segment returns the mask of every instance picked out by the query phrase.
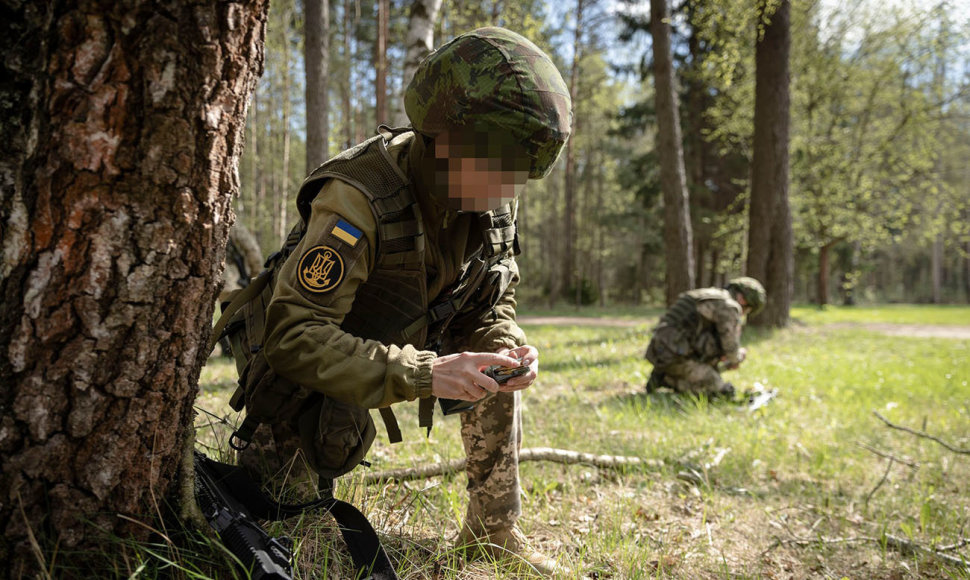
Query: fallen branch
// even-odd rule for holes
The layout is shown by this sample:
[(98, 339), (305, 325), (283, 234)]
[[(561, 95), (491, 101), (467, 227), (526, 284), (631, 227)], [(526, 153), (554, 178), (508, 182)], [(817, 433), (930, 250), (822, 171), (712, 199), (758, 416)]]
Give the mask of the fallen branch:
[(929, 439), (939, 444), (952, 452), (960, 454), (966, 454), (970, 455), (970, 449), (966, 449), (958, 448), (930, 434), (903, 426), (894, 424), (874, 410), (873, 414), (879, 419), (885, 423), (888, 427), (909, 433), (921, 438)]
[(910, 554), (921, 553), (934, 556), (952, 565), (965, 567), (970, 570), (970, 561), (940, 553), (939, 551), (931, 549), (911, 541), (888, 534), (885, 534), (886, 546), (891, 547), (904, 554)]
[(970, 545), (970, 540), (965, 538), (961, 538), (958, 542), (950, 545), (940, 545), (935, 548), (935, 551), (940, 552), (952, 551), (961, 548), (965, 546)]
[[(522, 449), (519, 454), (519, 462), (530, 461), (547, 461), (565, 464), (584, 464), (607, 469), (619, 469), (633, 467), (641, 467), (658, 468), (664, 465), (662, 460), (649, 460), (627, 456), (599, 455), (568, 450), (542, 447)], [(455, 473), (465, 468), (465, 459), (462, 458), (429, 465), (388, 470), (366, 474), (363, 479), (364, 483), (372, 483), (389, 480), (405, 481), (420, 479)]]

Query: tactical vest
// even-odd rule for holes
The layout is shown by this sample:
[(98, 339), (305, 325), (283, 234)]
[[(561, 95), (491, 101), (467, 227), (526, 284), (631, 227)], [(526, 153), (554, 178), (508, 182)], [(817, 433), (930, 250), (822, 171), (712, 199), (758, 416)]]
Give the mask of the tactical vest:
[(464, 269), (456, 284), (468, 294), (458, 296), (453, 285), (450, 295), (429, 308), (425, 262), (425, 240), (423, 219), (409, 180), (391, 158), (386, 146), (392, 137), (403, 132), (382, 128), (381, 133), (325, 162), (306, 179), (297, 197), (297, 207), (305, 224), (309, 222), (312, 203), (326, 179), (339, 179), (363, 192), (369, 201), (378, 229), (375, 266), (368, 278), (358, 289), (351, 309), (344, 318), (341, 329), (357, 337), (400, 346), (411, 344), (421, 348), (434, 348), (435, 339), (429, 340), (429, 327), (453, 316), (485, 278), (485, 274), (511, 251), (517, 252), (513, 204), (480, 215), (477, 226), (482, 236), (482, 251)]
[(664, 314), (649, 345), (645, 357), (657, 366), (664, 366), (670, 364), (678, 358), (690, 358), (707, 362), (716, 361), (722, 354), (720, 339), (714, 324), (701, 316), (697, 310), (697, 304), (707, 300), (723, 300), (728, 297), (724, 290), (714, 288), (703, 288), (685, 292), (679, 295), (673, 306)]
[(701, 331), (704, 323), (697, 311), (697, 304), (702, 301), (714, 299), (724, 300), (725, 296), (724, 291), (716, 288), (704, 288), (687, 291), (680, 294), (672, 307), (665, 313), (660, 322), (659, 327), (675, 327), (683, 329), (689, 329), (694, 336)]

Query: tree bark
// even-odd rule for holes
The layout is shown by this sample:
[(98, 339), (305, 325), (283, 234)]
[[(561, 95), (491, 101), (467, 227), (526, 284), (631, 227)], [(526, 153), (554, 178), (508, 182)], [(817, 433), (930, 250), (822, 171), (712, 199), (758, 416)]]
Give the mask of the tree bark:
[(306, 99), (307, 137), (305, 170), (307, 174), (329, 158), (329, 84), (330, 54), (329, 43), (330, 27), (329, 0), (306, 0), (305, 29)]
[[(403, 70), (403, 87), (407, 87), (421, 61), (432, 51), (434, 39), (434, 29), (442, 4), (442, 0), (414, 0), (409, 11), (408, 28), (406, 43), (406, 52)], [(401, 104), (400, 110), (395, 119), (395, 125), (402, 126), (407, 124), (408, 120)]]
[(661, 168), (661, 184), (664, 202), (664, 238), (666, 265), (665, 297), (668, 305), (672, 304), (679, 294), (694, 287), (692, 232), (683, 156), (683, 148), (671, 50), (669, 11), (666, 0), (651, 0), (651, 19), (650, 26), (653, 44), (655, 91), (658, 131), (657, 146)]
[(124, 1), (109, 3), (16, 3), (15, 16), (0, 22), (4, 82), (0, 87), (5, 113), (0, 119), (0, 207), (2, 243), (0, 266), (0, 506), (0, 558), (11, 577), (34, 577), (39, 573), (57, 575), (57, 564), (68, 565), (75, 576), (102, 553), (95, 540), (108, 534), (143, 539), (179, 475), (180, 456), (190, 435), (195, 397), (231, 218), (230, 199), (239, 186), (235, 167), (242, 148), (245, 110), (261, 65), (267, 2), (231, 3)]
[[(754, 130), (748, 248), (747, 273), (764, 284), (768, 296), (767, 305), (761, 313), (751, 318), (751, 323), (758, 326), (783, 327), (789, 325), (794, 273), (792, 220), (789, 202), (789, 151), (790, 91), (789, 56), (790, 48), (790, 0), (783, 0), (772, 15), (762, 14), (762, 20), (765, 24), (763, 37), (756, 43), (756, 76)], [(766, 2), (761, 1), (759, 10), (764, 11)]]

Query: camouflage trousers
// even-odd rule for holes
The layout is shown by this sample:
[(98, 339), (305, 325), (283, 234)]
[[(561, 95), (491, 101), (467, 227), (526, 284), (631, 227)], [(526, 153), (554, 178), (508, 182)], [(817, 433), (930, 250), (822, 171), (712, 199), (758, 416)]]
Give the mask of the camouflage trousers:
[[(484, 533), (513, 526), (521, 513), (521, 492), (518, 468), (518, 458), (521, 445), (522, 426), (520, 392), (502, 392), (484, 400), (472, 410), (461, 414), (461, 434), (466, 455), (467, 488), (469, 499), (465, 525), (475, 531)], [(260, 424), (248, 448), (238, 454), (238, 461), (253, 477), (267, 485), (274, 494), (291, 498), (292, 502), (305, 499), (313, 476), (307, 457), (314, 452), (301, 449), (301, 440), (293, 425), (284, 422), (272, 425)]]
[(521, 513), (521, 495), (518, 466), (519, 451), (521, 447), (522, 431), (520, 392), (501, 392), (484, 400), (472, 410), (461, 414), (461, 435), (467, 458), (466, 467), (469, 502), (466, 515), (465, 526), (476, 532), (486, 533), (513, 526)]
[(712, 394), (723, 393), (726, 384), (715, 367), (710, 364), (690, 359), (681, 359), (657, 369), (664, 373), (664, 382), (676, 391), (684, 393), (701, 393)]

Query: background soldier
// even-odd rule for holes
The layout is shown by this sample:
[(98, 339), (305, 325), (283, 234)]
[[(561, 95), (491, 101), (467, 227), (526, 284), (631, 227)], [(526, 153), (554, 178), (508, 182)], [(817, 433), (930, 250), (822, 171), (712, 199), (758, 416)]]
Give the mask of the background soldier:
[[(326, 162), (306, 179), (296, 201), (302, 218), (276, 263), (275, 286), (266, 313), (261, 344), (245, 346), (252, 353), (242, 377), (248, 417), (271, 425), (277, 450), (301, 449), (323, 481), (353, 469), (367, 451), (376, 432), (367, 410), (380, 408), (393, 440), (397, 423), (385, 411), (395, 403), (419, 399), (422, 424), (429, 427), (434, 397), (478, 403), (461, 415), (461, 434), (467, 457), (469, 504), (458, 542), (472, 550), (499, 556), (516, 553), (544, 574), (562, 572), (562, 566), (529, 548), (516, 523), (521, 511), (518, 454), (521, 444), (520, 391), (537, 378), (538, 353), (515, 322), (514, 289), (518, 281), (515, 197), (528, 180), (547, 175), (570, 133), (571, 105), (567, 87), (549, 57), (524, 37), (501, 28), (483, 28), (460, 36), (431, 54), (419, 67), (405, 93), (405, 108), (414, 130), (381, 129), (379, 135)], [(527, 372), (501, 385), (481, 371), (492, 365), (529, 367)]]
[(734, 397), (734, 386), (720, 377), (719, 366), (729, 369), (736, 369), (746, 357), (746, 350), (740, 346), (742, 316), (760, 311), (766, 302), (766, 293), (759, 281), (749, 277), (740, 277), (730, 281), (724, 289), (714, 288), (697, 289), (682, 293), (674, 304), (661, 319), (648, 346), (645, 356), (654, 366), (646, 387), (648, 393), (665, 386), (682, 393), (703, 393), (712, 396)]

